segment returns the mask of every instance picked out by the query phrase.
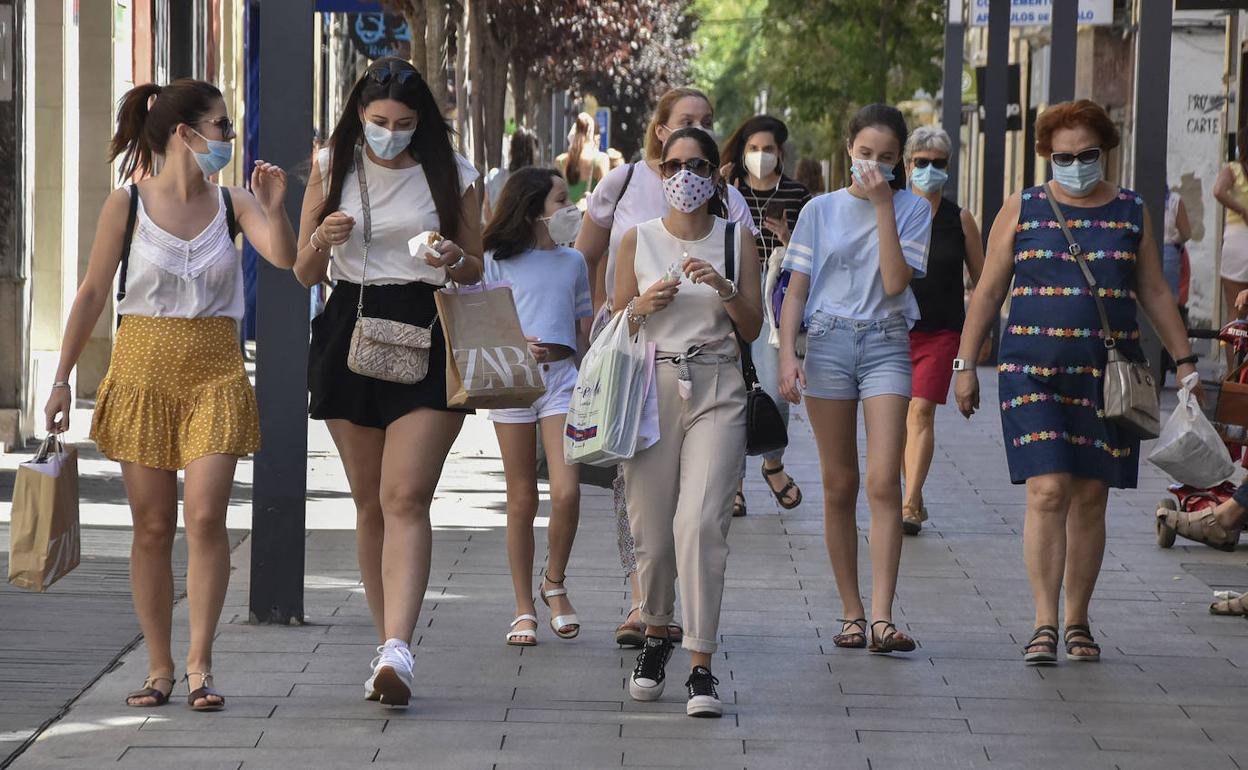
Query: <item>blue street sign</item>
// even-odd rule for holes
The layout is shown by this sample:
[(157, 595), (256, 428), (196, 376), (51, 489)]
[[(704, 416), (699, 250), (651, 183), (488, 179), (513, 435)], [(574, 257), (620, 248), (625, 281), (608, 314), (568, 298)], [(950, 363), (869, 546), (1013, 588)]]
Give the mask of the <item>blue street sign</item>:
[(606, 152), (610, 146), (610, 124), (611, 110), (607, 107), (600, 107), (596, 109), (595, 118), (600, 138), (599, 151)]

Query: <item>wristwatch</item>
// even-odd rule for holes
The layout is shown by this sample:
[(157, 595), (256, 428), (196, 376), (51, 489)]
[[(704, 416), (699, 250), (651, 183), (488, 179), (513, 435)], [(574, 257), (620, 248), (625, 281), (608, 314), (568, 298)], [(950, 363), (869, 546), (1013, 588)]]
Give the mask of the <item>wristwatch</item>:
[(955, 372), (959, 372), (969, 370), (972, 368), (964, 358), (954, 358), (952, 364), (952, 370)]

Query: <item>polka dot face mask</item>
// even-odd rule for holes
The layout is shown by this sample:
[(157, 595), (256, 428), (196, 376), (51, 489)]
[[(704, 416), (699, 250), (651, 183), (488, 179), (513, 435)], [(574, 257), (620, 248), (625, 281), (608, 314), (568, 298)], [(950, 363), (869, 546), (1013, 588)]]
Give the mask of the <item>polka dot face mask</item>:
[(689, 169), (683, 169), (675, 174), (664, 179), (663, 184), (664, 194), (667, 202), (672, 208), (685, 213), (690, 213), (698, 209), (710, 199), (715, 192), (715, 183), (711, 178), (699, 176)]

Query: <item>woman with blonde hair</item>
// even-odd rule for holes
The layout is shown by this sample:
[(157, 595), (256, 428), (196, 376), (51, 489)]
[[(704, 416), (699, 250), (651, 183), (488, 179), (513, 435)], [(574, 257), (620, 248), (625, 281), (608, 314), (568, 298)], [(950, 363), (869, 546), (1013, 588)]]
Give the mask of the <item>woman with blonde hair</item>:
[(569, 150), (556, 158), (556, 165), (566, 180), (570, 202), (585, 207), (582, 202), (610, 170), (608, 154), (598, 151), (599, 133), (594, 117), (582, 111), (577, 117), (572, 129), (569, 133)]

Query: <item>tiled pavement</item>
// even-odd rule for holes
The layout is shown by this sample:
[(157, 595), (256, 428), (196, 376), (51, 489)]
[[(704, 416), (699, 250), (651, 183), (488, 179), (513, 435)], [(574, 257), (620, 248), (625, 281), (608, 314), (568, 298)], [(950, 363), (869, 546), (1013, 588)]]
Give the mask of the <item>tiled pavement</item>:
[[(714, 664), (728, 708), (722, 721), (685, 718), (679, 673), (688, 658), (678, 651), (668, 692), (658, 704), (633, 703), (624, 686), (634, 656), (611, 645), (610, 635), (626, 608), (608, 496), (588, 487), (568, 585), (585, 625), (580, 639), (564, 643), (543, 627), (538, 647), (520, 652), (501, 643), (512, 611), (503, 543), (501, 477), (490, 429), (479, 417), (470, 421), (447, 470), (435, 515), (435, 562), (428, 600), (418, 631), (416, 700), (406, 713), (363, 702), (360, 688), (375, 641), (357, 578), (350, 531), (315, 531), (308, 534), (307, 626), (258, 627), (245, 624), (248, 544), (240, 545), (215, 667), (230, 708), (218, 715), (189, 714), (182, 698), (159, 710), (137, 712), (121, 705), (122, 694), (143, 679), (145, 660), (141, 648), (89, 690), (15, 765), (20, 768), (125, 766), (146, 767), (350, 767), (367, 764), (437, 768), (662, 766), (732, 768), (853, 767), (1248, 767), (1243, 710), (1248, 701), (1248, 623), (1207, 615), (1210, 589), (1186, 570), (1248, 585), (1244, 556), (1193, 546), (1161, 551), (1154, 543), (1150, 513), (1165, 484), (1159, 473), (1145, 465), (1140, 491), (1112, 493), (1107, 553), (1094, 611), (1094, 628), (1105, 649), (1104, 662), (1038, 669), (1022, 666), (1019, 648), (1031, 631), (1028, 589), (1021, 562), (1022, 492), (1007, 481), (998, 420), (991, 408), (968, 424), (949, 407), (939, 412), (937, 460), (927, 492), (932, 526), (905, 544), (896, 620), (922, 644), (912, 656), (878, 657), (832, 647), (839, 607), (823, 544), (816, 459), (807, 424), (797, 421), (788, 465), (806, 489), (807, 504), (779, 515), (753, 465), (749, 478), (750, 517), (734, 521), (720, 653)], [(325, 501), (349, 522), (349, 504), (339, 489)], [(313, 482), (330, 493), (341, 479), (324, 469)], [(984, 371), (985, 404), (992, 404), (993, 376)], [(313, 428), (313, 447), (324, 450), (324, 434)], [(858, 501), (860, 525), (866, 523), (865, 503)]]

